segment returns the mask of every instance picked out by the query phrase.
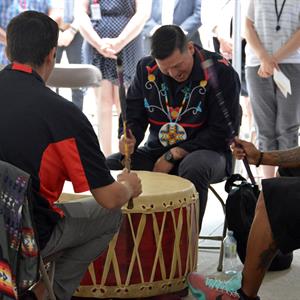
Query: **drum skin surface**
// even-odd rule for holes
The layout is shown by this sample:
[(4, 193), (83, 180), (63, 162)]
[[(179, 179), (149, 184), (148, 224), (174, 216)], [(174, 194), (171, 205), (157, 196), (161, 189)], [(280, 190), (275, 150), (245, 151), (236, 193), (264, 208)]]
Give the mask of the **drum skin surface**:
[(137, 171), (138, 175), (142, 179), (143, 193), (137, 198), (133, 199), (134, 209), (122, 208), (123, 221), (119, 231), (110, 242), (109, 247), (101, 256), (91, 263), (74, 296), (81, 298), (133, 298), (148, 297), (181, 291), (187, 287), (186, 275), (196, 269), (197, 265), (198, 243), (198, 195), (192, 183), (187, 180), (176, 176), (160, 173), (141, 171)]

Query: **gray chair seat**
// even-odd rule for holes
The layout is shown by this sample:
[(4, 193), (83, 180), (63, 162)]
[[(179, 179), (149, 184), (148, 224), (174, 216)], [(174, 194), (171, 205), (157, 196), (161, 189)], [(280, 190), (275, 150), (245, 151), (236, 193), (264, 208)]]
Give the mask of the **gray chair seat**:
[(48, 80), (47, 81), (47, 85), (51, 87), (58, 88), (75, 88), (94, 87), (99, 86), (101, 81), (102, 77), (100, 70), (96, 67), (92, 65), (86, 64), (56, 64)]

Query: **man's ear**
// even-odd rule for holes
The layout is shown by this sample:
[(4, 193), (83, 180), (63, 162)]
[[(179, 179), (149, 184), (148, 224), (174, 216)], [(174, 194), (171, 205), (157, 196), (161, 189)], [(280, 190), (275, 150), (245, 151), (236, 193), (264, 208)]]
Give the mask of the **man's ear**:
[(50, 54), (52, 50), (52, 56), (54, 60), (56, 60), (57, 48), (58, 47), (53, 47), (51, 51), (50, 50)]
[(194, 43), (191, 41), (189, 41), (187, 45), (187, 48), (191, 55), (193, 55), (195, 51), (194, 47)]
[(53, 62), (51, 61), (56, 60), (56, 54), (57, 48), (55, 47), (53, 47), (50, 51), (48, 55), (46, 57), (46, 62)]
[(5, 53), (9, 61), (11, 61), (10, 56), (7, 50), (7, 46), (5, 46)]

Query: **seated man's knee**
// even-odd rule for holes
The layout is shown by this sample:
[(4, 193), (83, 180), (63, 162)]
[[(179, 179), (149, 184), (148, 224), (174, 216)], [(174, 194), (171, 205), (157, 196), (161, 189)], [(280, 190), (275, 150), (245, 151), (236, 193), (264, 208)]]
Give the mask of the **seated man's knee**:
[(193, 165), (188, 163), (182, 162), (179, 165), (178, 170), (178, 174), (179, 176), (188, 178), (191, 177), (195, 177), (197, 174), (199, 170)]
[(99, 233), (100, 235), (104, 233), (116, 233), (119, 229), (121, 225), (123, 219), (123, 215), (121, 209), (104, 209), (102, 207), (100, 211), (94, 215), (94, 219), (93, 223), (97, 229), (98, 227), (99, 229)]
[(120, 209), (116, 209), (111, 211), (111, 227), (113, 232), (116, 233), (119, 229), (121, 225), (123, 219), (123, 215), (121, 210)]
[(196, 156), (193, 152), (183, 159), (179, 165), (178, 170), (178, 175), (185, 178), (190, 179), (202, 178), (204, 181), (204, 179), (209, 177), (209, 173), (210, 167), (208, 163), (206, 161), (205, 156), (197, 155)]

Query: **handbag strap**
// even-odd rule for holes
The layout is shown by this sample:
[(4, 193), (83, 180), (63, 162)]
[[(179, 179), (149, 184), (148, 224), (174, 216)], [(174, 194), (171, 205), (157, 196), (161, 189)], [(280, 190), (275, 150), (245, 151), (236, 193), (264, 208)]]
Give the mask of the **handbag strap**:
[(245, 167), (248, 175), (252, 184), (255, 185), (256, 183), (255, 179), (254, 178), (253, 174), (250, 168), (247, 158), (244, 158), (243, 161)]

